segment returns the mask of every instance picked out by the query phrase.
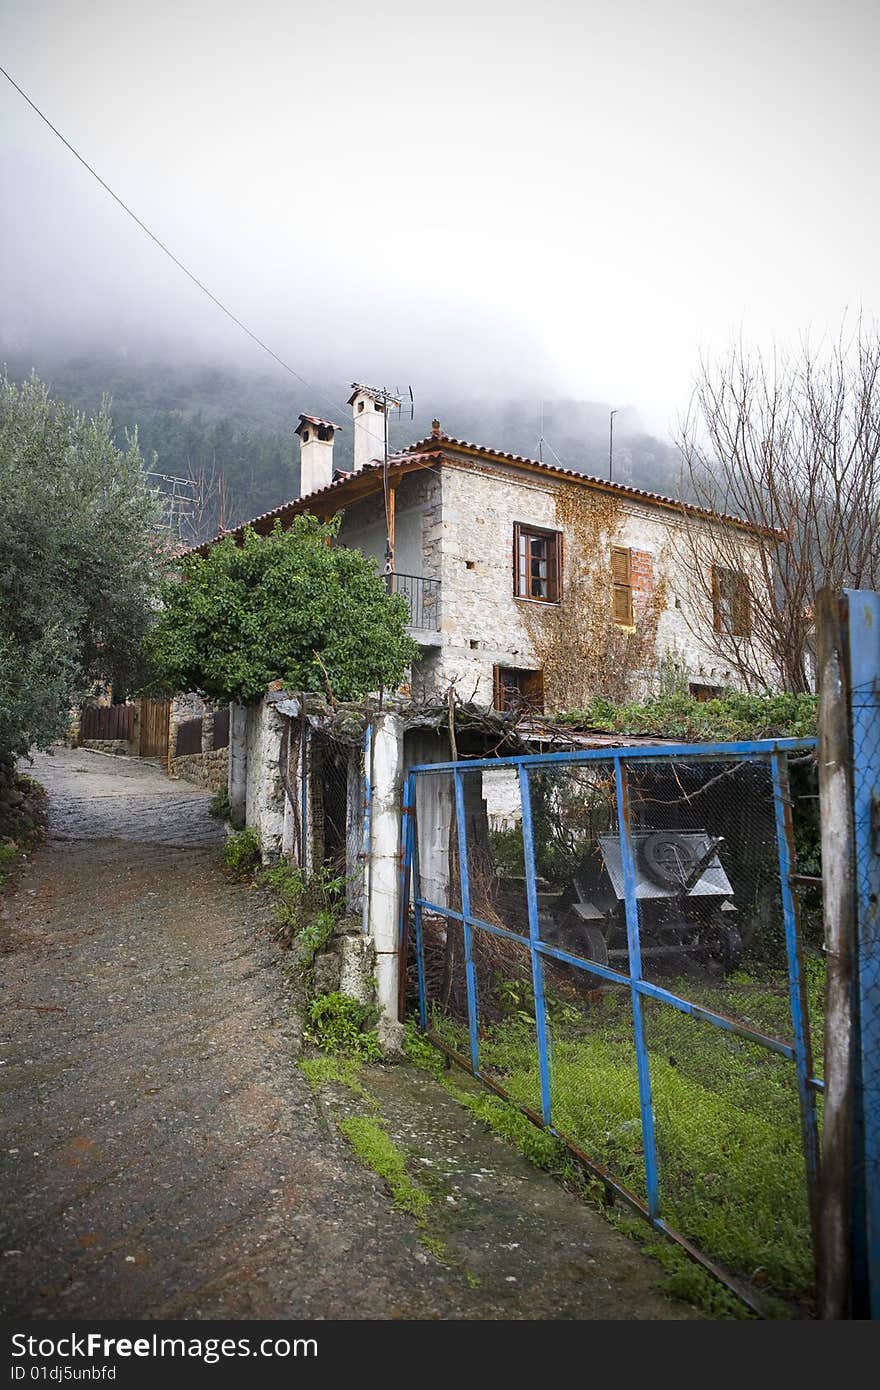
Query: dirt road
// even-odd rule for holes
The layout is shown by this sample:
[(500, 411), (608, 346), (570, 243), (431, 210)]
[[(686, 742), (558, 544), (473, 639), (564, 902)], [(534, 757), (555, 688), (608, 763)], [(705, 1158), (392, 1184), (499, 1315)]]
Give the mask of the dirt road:
[(454, 1266), (427, 1253), (413, 1219), (393, 1205), (380, 1180), (355, 1158), (297, 1067), (276, 953), (261, 921), (266, 912), (259, 893), (226, 883), (218, 869), (219, 828), (207, 815), (207, 796), (143, 763), (63, 748), (37, 758), (33, 773), (50, 793), (50, 836), (0, 904), (3, 1034), (0, 1050), (0, 1230), (0, 1310), (10, 1317), (510, 1318), (693, 1317), (655, 1292), (658, 1269), (600, 1218), (484, 1130), (429, 1079), (408, 1069), (382, 1069), (380, 1086), (392, 1112), (415, 1115), (444, 1154), (461, 1209)]

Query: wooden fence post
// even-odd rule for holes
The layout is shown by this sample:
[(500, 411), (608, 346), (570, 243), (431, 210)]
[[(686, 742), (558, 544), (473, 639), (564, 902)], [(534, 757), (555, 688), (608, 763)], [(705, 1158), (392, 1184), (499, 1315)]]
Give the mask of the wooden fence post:
[(846, 629), (847, 599), (827, 588), (817, 595), (817, 664), (819, 695), (818, 757), (824, 925), (826, 958), (825, 1082), (821, 1180), (820, 1247), (818, 1253), (818, 1311), (823, 1320), (850, 1318), (852, 1301), (851, 1275), (852, 1265), (851, 1234), (853, 1127), (853, 1073), (856, 917), (852, 755)]

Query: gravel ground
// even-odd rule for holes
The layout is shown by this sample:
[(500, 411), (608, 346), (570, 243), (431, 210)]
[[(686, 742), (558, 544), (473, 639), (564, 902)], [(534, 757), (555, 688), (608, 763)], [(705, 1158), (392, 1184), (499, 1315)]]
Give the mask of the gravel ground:
[(228, 884), (217, 869), (221, 829), (207, 816), (208, 795), (164, 776), (155, 764), (60, 748), (28, 769), (50, 792), (49, 837), (0, 904), (3, 1017), (9, 1022), (0, 1047), (0, 1251), (0, 1311), (17, 1318), (671, 1318), (697, 1316), (655, 1292), (658, 1268), (596, 1214), (488, 1133), (430, 1079), (407, 1068), (375, 1070), (371, 1083), (389, 1129), (451, 1184), (441, 1229), (453, 1259), (445, 1264), (424, 1249), (414, 1220), (395, 1207), (378, 1178), (362, 1166), (337, 1132), (329, 1097), (315, 1099), (298, 1067), (276, 952), (261, 923), (266, 910), (260, 893)]

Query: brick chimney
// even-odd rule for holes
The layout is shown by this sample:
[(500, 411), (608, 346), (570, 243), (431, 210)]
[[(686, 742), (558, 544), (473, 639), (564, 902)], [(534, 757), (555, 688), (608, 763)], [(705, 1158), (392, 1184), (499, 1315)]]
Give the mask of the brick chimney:
[(330, 484), (333, 479), (333, 442), (338, 426), (332, 422), (313, 416), (301, 414), (295, 433), (299, 436), (301, 445), (301, 465), (300, 496), (305, 497)]

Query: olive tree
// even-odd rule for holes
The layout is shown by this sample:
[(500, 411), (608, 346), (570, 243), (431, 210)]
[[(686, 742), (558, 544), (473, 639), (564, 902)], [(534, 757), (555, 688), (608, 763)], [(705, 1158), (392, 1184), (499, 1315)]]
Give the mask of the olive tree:
[(141, 679), (143, 640), (154, 616), (158, 579), (157, 505), (145, 479), (136, 436), (121, 450), (115, 443), (107, 406), (91, 419), (50, 398), (47, 388), (35, 375), (20, 385), (0, 375), (0, 751), (0, 759), (26, 753), (32, 746), (46, 746), (65, 732), (72, 707), (99, 682), (110, 682), (118, 689), (130, 688)]

